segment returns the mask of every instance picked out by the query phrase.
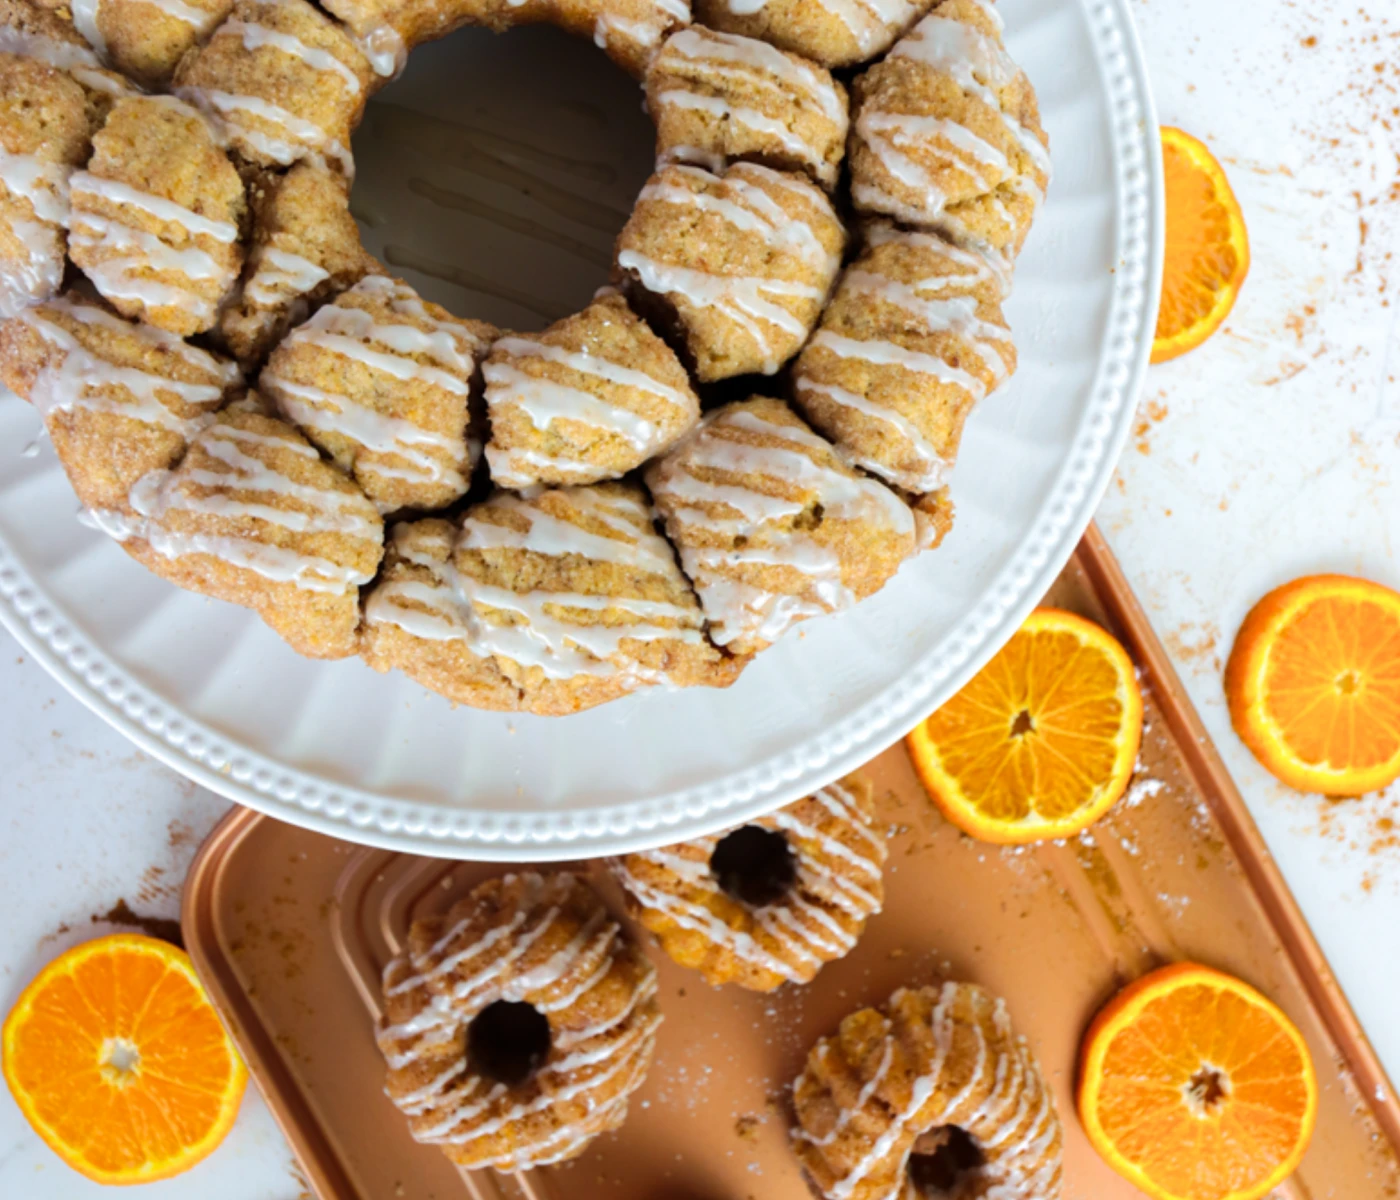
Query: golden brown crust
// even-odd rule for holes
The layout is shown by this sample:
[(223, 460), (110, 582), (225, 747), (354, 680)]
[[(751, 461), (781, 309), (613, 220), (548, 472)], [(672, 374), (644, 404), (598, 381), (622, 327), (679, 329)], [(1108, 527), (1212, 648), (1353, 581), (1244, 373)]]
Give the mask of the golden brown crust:
[(228, 13), (234, 0), (182, 0), (182, 16), (178, 16), (159, 5), (142, 0), (101, 0), (95, 7), (94, 25), (104, 44), (106, 60), (128, 77), (150, 90), (167, 84), (181, 58), (200, 43)]
[(736, 4), (731, 0), (694, 0), (695, 19), (706, 26), (763, 40), (788, 51), (796, 52), (828, 67), (850, 66), (875, 59), (928, 8), (931, 0), (905, 0), (880, 6), (886, 16), (872, 6), (833, 3), (828, 0), (767, 0), (762, 5)]

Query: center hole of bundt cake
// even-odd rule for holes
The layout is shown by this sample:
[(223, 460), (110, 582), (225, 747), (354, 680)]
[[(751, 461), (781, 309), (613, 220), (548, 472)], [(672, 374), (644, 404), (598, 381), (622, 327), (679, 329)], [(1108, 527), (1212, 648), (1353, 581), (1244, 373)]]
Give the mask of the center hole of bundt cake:
[(469, 1065), (481, 1075), (504, 1085), (513, 1086), (526, 1082), (536, 1073), (549, 1053), (551, 1041), (548, 1020), (529, 1003), (498, 1000), (487, 1006), (472, 1021), (466, 1034)]
[(961, 1196), (971, 1174), (985, 1164), (985, 1158), (971, 1136), (959, 1127), (950, 1125), (932, 1130), (918, 1138), (909, 1162), (909, 1176), (916, 1193), (931, 1200), (953, 1200)]
[(613, 244), (653, 166), (654, 130), (642, 109), (639, 85), (588, 40), (545, 25), (495, 34), (484, 28), (465, 28), (413, 50), (404, 73), (372, 98), (351, 145), (358, 170), (350, 201), (367, 250), (424, 295), (460, 317), (482, 319), (504, 328), (532, 331), (583, 307), (609, 278)]
[(780, 833), (757, 826), (743, 826), (722, 837), (711, 857), (710, 866), (722, 890), (733, 898), (754, 906), (770, 904), (782, 898), (794, 884), (796, 877), (796, 860), (786, 838)]

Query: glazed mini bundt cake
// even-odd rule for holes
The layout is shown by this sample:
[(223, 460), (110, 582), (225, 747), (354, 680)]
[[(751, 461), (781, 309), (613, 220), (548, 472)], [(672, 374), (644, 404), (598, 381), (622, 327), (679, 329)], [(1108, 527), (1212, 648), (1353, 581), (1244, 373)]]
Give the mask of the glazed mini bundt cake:
[(603, 483), (588, 487), (548, 489), (528, 499), (502, 492), (467, 510), (458, 527), (436, 519), (395, 527), (387, 570), (367, 601), (364, 657), (380, 671), (396, 668), (451, 699), (476, 706), (553, 715), (579, 711), (651, 685), (727, 687), (746, 661), (721, 651), (705, 638), (702, 612), (666, 541), (655, 533), (643, 492), (633, 483)]
[[(991, 0), (873, 0), (703, 0), (698, 26), (684, 0), (190, 0), (0, 0), (0, 376), (38, 409), (82, 504), (135, 557), (178, 585), (250, 606), (298, 652), (326, 658), (357, 652), (378, 671), (398, 670), (458, 703), (558, 715), (652, 688), (725, 686), (793, 623), (850, 608), (950, 529), (954, 505), (947, 478), (969, 409), (1011, 376), (1016, 357), (1000, 306), (1049, 170), (1033, 89), (1006, 53)], [(585, 308), (539, 332), (502, 332), (433, 305), (367, 255), (350, 211), (351, 137), (370, 94), (399, 71), (410, 48), (466, 24), (498, 29), (544, 21), (587, 36), (642, 83), (656, 127), (656, 165), (616, 243), (611, 282)], [(752, 397), (741, 377), (761, 372), (786, 399)], [(852, 202), (862, 248), (842, 274)]]
[(482, 369), (491, 434), (485, 450), (492, 478), (499, 486), (518, 489), (538, 484), (585, 484), (621, 476), (669, 448), (699, 420), (699, 401), (676, 354), (635, 315), (619, 294), (600, 295), (590, 306), (535, 336), (511, 335), (496, 340)]
[(479, 361), (495, 331), (483, 322), (457, 320), (439, 306), (426, 302), (403, 282), (378, 274), (366, 276), (290, 333), (273, 351), (258, 383), (277, 408), (356, 481), (383, 511), (441, 508), (464, 495), (481, 452)]
[(1026, 1041), (1013, 1032), (1004, 1002), (973, 984), (953, 983), (896, 991), (883, 1006), (857, 1011), (844, 1019), (835, 1035), (821, 1039), (808, 1055), (805, 1069), (793, 1085), (793, 1146), (816, 1193), (826, 1200), (899, 1200), (912, 1195), (935, 1194), (964, 1199), (1059, 1200), (1062, 1175), (1062, 1134), (1053, 1096)]
[(186, 336), (212, 328), (224, 296), (229, 292), (243, 264), (240, 234), (247, 210), (243, 183), (198, 111), (174, 97), (137, 97), (119, 99), (92, 141), (92, 155), (85, 168), (71, 176), (70, 256), (109, 303), (124, 315)]
[(670, 36), (651, 63), (646, 79), (647, 103), (656, 125), (658, 162), (688, 162), (716, 172), (735, 161), (752, 161), (781, 170), (806, 172), (828, 190), (835, 186), (843, 156), (848, 127), (848, 103), (845, 88), (821, 67), (755, 39), (693, 26)]
[(709, 382), (751, 372), (773, 373), (802, 346), (815, 324), (836, 276), (845, 234), (825, 193), (803, 176), (740, 162), (717, 175), (696, 166), (667, 165), (649, 180), (617, 242), (616, 267), (625, 288), (643, 313), (655, 312), (663, 323), (678, 327), (681, 341), (700, 381)]
[(90, 122), (84, 90), (65, 73), (36, 59), (0, 51), (0, 203), (0, 317), (12, 317), (36, 302), (49, 300), (63, 284), (71, 175), (85, 162), (90, 151)]
[(630, 1095), (640, 1086), (650, 1065), (661, 1015), (657, 1004), (655, 971), (585, 883), (569, 873), (508, 875), (480, 885), (442, 917), (415, 921), (404, 954), (388, 963), (383, 976), (383, 1015), (377, 1039), (388, 1064), (387, 1095), (406, 1116), (415, 1139), (436, 1145), (459, 1166), (512, 1171), (565, 1161), (624, 1120)]
[(883, 899), (882, 871), (888, 844), (876, 826), (871, 783), (853, 774), (777, 812), (727, 832), (660, 849), (627, 855), (613, 863), (613, 872), (627, 894), (629, 907), (643, 926), (656, 935), (663, 950), (680, 965), (697, 969), (712, 984), (735, 983), (751, 990), (770, 991), (785, 982), (809, 983), (822, 966), (853, 950), (868, 918), (879, 912)]
[(1049, 183), (1049, 156), (1034, 89), (1003, 47), (1001, 18), (986, 0), (944, 0), (880, 61), (855, 79), (850, 157), (852, 200), (858, 209), (936, 230), (959, 244), (988, 246), (1010, 259), (1018, 253)]
[[(957, 247), (933, 235), (877, 225), (868, 229), (866, 248), (845, 271), (814, 335), (793, 367), (793, 392), (804, 415), (851, 461), (913, 497), (937, 496), (945, 487), (966, 418), (974, 405), (1009, 379), (1017, 358), (1000, 306), (1001, 284), (996, 262), (986, 255)], [(920, 545), (934, 544), (940, 531), (920, 519)]]
[(761, 651), (797, 621), (843, 610), (881, 587), (915, 549), (915, 521), (908, 507), (882, 484), (853, 470), (782, 401), (760, 397), (722, 407), (707, 415), (700, 427), (672, 452), (648, 466), (646, 480), (687, 576), (694, 582), (714, 642), (740, 655)]

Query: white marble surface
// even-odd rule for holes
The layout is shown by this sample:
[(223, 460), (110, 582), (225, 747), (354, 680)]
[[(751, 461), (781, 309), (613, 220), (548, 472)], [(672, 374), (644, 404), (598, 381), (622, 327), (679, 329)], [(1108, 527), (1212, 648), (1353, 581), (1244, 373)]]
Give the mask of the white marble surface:
[[(1393, 1020), (1393, 997), (1400, 992), (1400, 792), (1337, 805), (1287, 791), (1260, 770), (1230, 731), (1218, 680), (1230, 639), (1248, 606), (1270, 586), (1301, 573), (1330, 569), (1361, 573), (1400, 587), (1395, 540), (1400, 533), (1400, 289), (1394, 255), (1400, 243), (1400, 9), (1367, 0), (1135, 0), (1162, 118), (1202, 136), (1226, 162), (1250, 225), (1254, 269), (1235, 312), (1223, 332), (1200, 351), (1150, 372), (1139, 437), (1126, 454), (1099, 516), (1392, 1077), (1400, 1079), (1400, 1024)], [(226, 806), (133, 750), (0, 637), (0, 912), (0, 1011), (57, 949), (110, 928), (91, 919), (124, 899), (141, 913), (175, 916), (180, 882), (195, 846)], [(287, 1149), (261, 1101), (251, 1091), (229, 1140), (212, 1158), (185, 1177), (142, 1189), (142, 1195), (226, 1200), (292, 1200), (306, 1194)], [(63, 1166), (26, 1127), (6, 1090), (0, 1088), (0, 1197), (74, 1200), (100, 1192)]]

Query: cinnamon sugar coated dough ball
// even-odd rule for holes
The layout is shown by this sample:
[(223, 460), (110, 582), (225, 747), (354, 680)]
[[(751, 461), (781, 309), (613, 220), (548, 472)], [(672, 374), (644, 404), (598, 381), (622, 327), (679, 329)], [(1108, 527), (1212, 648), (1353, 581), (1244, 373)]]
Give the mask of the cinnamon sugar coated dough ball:
[(479, 423), (479, 362), (495, 330), (483, 322), (459, 321), (440, 307), (422, 300), (408, 285), (381, 275), (369, 275), (291, 332), (272, 353), (258, 383), (283, 415), (357, 480), (382, 511), (442, 508), (465, 494), (481, 450)]
[(0, 317), (12, 317), (31, 304), (52, 297), (62, 284), (66, 246), (69, 176), (89, 153), (89, 125), (85, 93), (70, 77), (38, 60), (0, 52)]
[(740, 0), (696, 0), (696, 18), (706, 26), (763, 40), (831, 67), (849, 66), (876, 58), (929, 7), (927, 0)]
[(844, 152), (848, 125), (847, 94), (826, 70), (797, 55), (786, 53), (755, 39), (696, 27), (673, 34), (650, 65), (646, 80), (648, 106), (656, 125), (658, 162), (690, 162), (717, 171), (731, 161), (754, 161), (776, 169), (806, 172), (828, 190), (835, 186)]
[(0, 0), (0, 51), (43, 63), (64, 73), (85, 90), (91, 124), (99, 124), (115, 98), (134, 93), (136, 89), (121, 75), (106, 68), (85, 38), (60, 13), (26, 0)]
[(164, 0), (69, 0), (75, 29), (114, 67), (146, 88), (166, 84), (180, 59), (203, 40), (231, 9), (233, 0)]
[(287, 166), (302, 160), (325, 165), (347, 177), (354, 175), (349, 138), (363, 110), (372, 73), (367, 57), (341, 26), (304, 0), (239, 0), (205, 45), (182, 60), (174, 79), (176, 93), (198, 106), (225, 134), (231, 147), (246, 160), (266, 167)]
[(816, 1194), (828, 1200), (884, 1200), (909, 1193), (911, 1156), (936, 1152), (952, 1126), (966, 1135), (978, 1164), (971, 1185), (976, 1195), (1060, 1200), (1063, 1175), (1063, 1135), (1053, 1096), (1025, 1039), (1013, 1031), (1004, 1001), (970, 983), (945, 984), (896, 991), (885, 1004), (849, 1014), (834, 1034), (816, 1043), (791, 1091), (796, 1122), (790, 1141)]
[(240, 231), (247, 214), (242, 178), (213, 139), (209, 125), (193, 107), (171, 97), (135, 97), (119, 100), (92, 142), (93, 152), (85, 170), (74, 173), (70, 182), (72, 208), (69, 254), (98, 290), (119, 312), (184, 336), (210, 329), (242, 266)]
[(887, 215), (907, 224), (936, 229), (957, 243), (989, 246), (1011, 259), (1019, 252), (1049, 182), (1048, 140), (1041, 126), (1034, 88), (1001, 44), (1002, 18), (984, 0), (944, 0), (879, 62), (856, 78), (853, 90), (853, 119), (849, 153), (853, 203), (864, 211)]
[(622, 1125), (630, 1096), (642, 1083), (652, 1061), (661, 1015), (654, 969), (585, 881), (564, 871), (544, 876), (530, 872), (485, 881), (441, 917), (419, 918), (409, 930), (407, 950), (385, 968), (378, 1043), (388, 1065), (386, 1094), (407, 1118), (414, 1139), (439, 1146), (449, 1159), (463, 1167), (515, 1171), (573, 1159), (600, 1134)]
[(582, 484), (621, 476), (669, 447), (699, 419), (699, 402), (676, 355), (631, 311), (621, 296), (610, 294), (535, 336), (511, 335), (495, 341), (483, 369), (491, 433), (485, 452), (493, 481), (501, 487), (521, 488), (536, 484)]
[(268, 415), (255, 401), (233, 404), (193, 439), (188, 452), (174, 469), (147, 474), (131, 489), (129, 518), (110, 517), (107, 527), (129, 553), (152, 571), (189, 590), (251, 608), (300, 654), (320, 658), (344, 657), (356, 653), (360, 587), (374, 578), (383, 551), (383, 525), (377, 510), (353, 483), (321, 457), (291, 426)]
[(936, 492), (943, 488), (956, 455), (965, 420), (975, 404), (1004, 384), (1015, 370), (1016, 354), (1000, 305), (1002, 281), (995, 258), (956, 247), (935, 236), (876, 225), (868, 231), (866, 248), (844, 272), (819, 328), (793, 367), (793, 389), (801, 411), (849, 460), (913, 496)]
[(371, 256), (363, 250), (357, 225), (351, 215), (345, 180), (322, 167), (302, 162), (285, 173), (256, 175), (249, 189), (254, 224), (242, 284), (235, 302), (227, 307), (220, 318), (219, 334), (235, 358), (246, 364), (262, 360), (291, 327), (305, 320), (312, 306), (347, 289), (378, 268)]
[(676, 329), (700, 381), (709, 382), (753, 372), (773, 374), (799, 349), (815, 325), (836, 276), (846, 233), (824, 193), (805, 177), (743, 162), (717, 175), (695, 166), (665, 166), (647, 182), (617, 243), (616, 267), (629, 295), (642, 313)]
[(772, 643), (797, 621), (845, 610), (883, 586), (915, 548), (915, 520), (908, 507), (884, 485), (853, 470), (781, 400), (756, 398), (717, 409), (676, 450), (649, 465), (645, 478), (688, 578), (695, 584), (714, 642), (738, 654), (756, 653)]
[(677, 964), (698, 970), (711, 985), (734, 983), (751, 990), (769, 992), (786, 982), (808, 984), (824, 965), (852, 951), (869, 917), (880, 911), (883, 900), (882, 870), (888, 851), (886, 840), (876, 826), (872, 785), (866, 778), (854, 774), (772, 814), (732, 830), (657, 850), (626, 855), (613, 863), (613, 872), (627, 894), (630, 909)]
[(201, 426), (241, 380), (236, 367), (157, 328), (129, 322), (82, 296), (69, 294), (35, 306), (0, 325), (0, 379), (36, 408), (82, 504), (92, 511), (127, 512), (129, 491), (146, 473), (175, 465)]
[(399, 669), (449, 698), (477, 706), (554, 715), (576, 712), (653, 685), (727, 687), (745, 663), (714, 648), (704, 636), (704, 617), (666, 542), (654, 532), (644, 493), (633, 484), (605, 483), (588, 487), (547, 490), (528, 500), (505, 492), (469, 509), (456, 528), (435, 520), (394, 528), (389, 566), (366, 603), (365, 659), (378, 670)]

